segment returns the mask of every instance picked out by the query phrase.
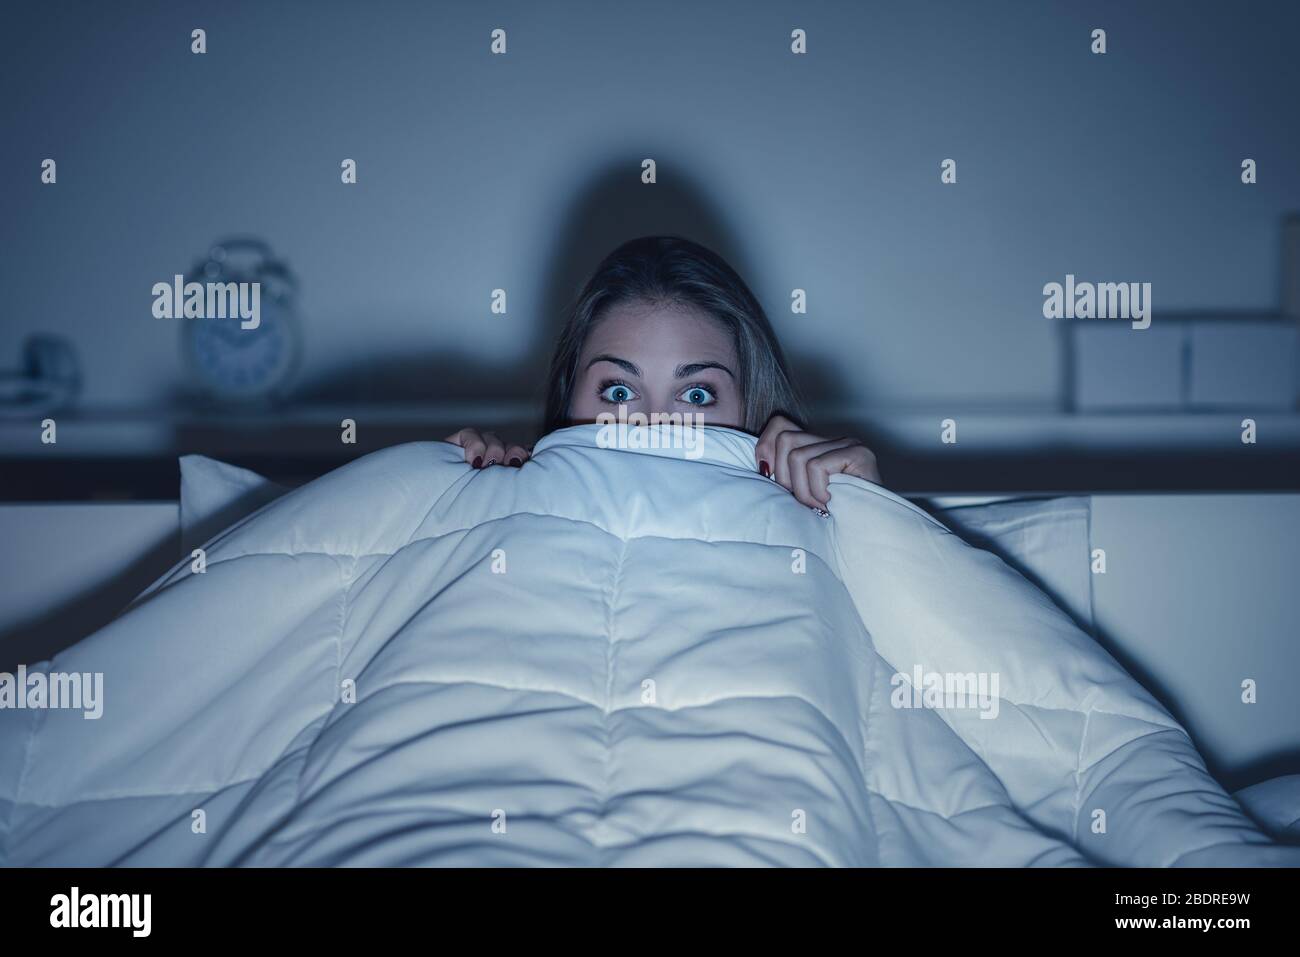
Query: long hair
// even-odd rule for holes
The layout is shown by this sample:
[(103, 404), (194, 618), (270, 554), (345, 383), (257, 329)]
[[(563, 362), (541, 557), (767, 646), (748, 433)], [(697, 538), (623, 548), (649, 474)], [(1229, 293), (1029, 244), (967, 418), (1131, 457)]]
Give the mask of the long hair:
[(607, 256), (588, 279), (567, 317), (552, 358), (547, 389), (544, 433), (570, 425), (568, 412), (578, 373), (577, 365), (588, 334), (614, 304), (642, 302), (663, 307), (686, 305), (696, 306), (724, 326), (733, 339), (739, 363), (739, 379), (745, 431), (758, 434), (773, 414), (780, 413), (803, 425), (802, 404), (788, 372), (781, 348), (761, 305), (738, 274), (717, 254), (697, 243), (678, 236), (648, 236), (627, 241)]

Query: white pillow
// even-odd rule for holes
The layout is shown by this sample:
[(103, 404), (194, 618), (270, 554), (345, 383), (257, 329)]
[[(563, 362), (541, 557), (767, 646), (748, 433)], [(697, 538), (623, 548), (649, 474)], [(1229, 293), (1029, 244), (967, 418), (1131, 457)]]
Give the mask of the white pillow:
[(1281, 841), (1300, 843), (1300, 784), (1300, 774), (1284, 776), (1261, 782), (1236, 792), (1234, 796), (1252, 818), (1268, 833)]
[[(1087, 496), (1009, 500), (942, 508), (931, 502), (930, 511), (951, 530), (978, 547), (992, 551), (1045, 592), (1085, 630), (1092, 631), (1092, 608), (1090, 560), (1090, 500)], [(180, 520), (183, 555), (289, 490), (255, 472), (200, 455), (181, 456)]]
[(289, 489), (252, 471), (200, 455), (186, 455), (179, 458), (181, 477), (180, 502), (180, 525), (182, 556), (188, 556), (192, 549), (205, 543), (230, 525), (251, 514)]
[(1042, 590), (1084, 630), (1091, 634), (1093, 625), (1090, 532), (1090, 499), (1087, 495), (1038, 499), (1018, 499), (943, 508), (930, 507), (930, 512), (950, 529), (972, 544), (996, 554)]

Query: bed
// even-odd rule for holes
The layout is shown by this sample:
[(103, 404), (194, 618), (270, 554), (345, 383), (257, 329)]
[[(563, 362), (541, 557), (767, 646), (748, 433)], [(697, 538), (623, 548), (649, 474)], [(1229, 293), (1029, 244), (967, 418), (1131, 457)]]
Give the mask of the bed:
[[(24, 641), (40, 640), (40, 622), (67, 630), (69, 561), (108, 584), (80, 607), (100, 613), (112, 588), (134, 587), (164, 553), (187, 555), (122, 617), (54, 659), (77, 670), (164, 659), (118, 676), (135, 701), (175, 684), (156, 706), (131, 708), (112, 737), (66, 713), (0, 713), (0, 766), (21, 769), (0, 780), (5, 863), (769, 863), (884, 864), (1291, 863), (1296, 779), (1268, 773), (1296, 742), (1295, 704), (1269, 680), (1296, 671), (1284, 576), (1298, 512), (1292, 496), (1081, 497), (976, 501), (958, 495), (917, 503), (857, 480), (838, 480), (832, 520), (819, 520), (752, 474), (752, 438), (714, 429), (704, 463), (659, 450), (603, 450), (589, 427), (555, 433), (523, 472), (470, 472), (443, 443), (422, 443), (374, 454), (293, 494), (219, 462), (186, 459), (181, 502), (5, 514), (27, 592), (16, 596)], [(622, 606), (622, 569), (659, 541), (676, 548), (651, 568), (676, 568), (685, 548), (715, 577), (672, 582), (706, 620), (719, 606), (739, 616), (758, 599), (739, 569), (753, 558), (803, 561), (805, 571), (759, 593), (785, 610), (683, 638), (671, 655), (658, 648), (637, 672), (614, 667), (611, 649), (654, 648), (644, 637), (673, 632), (672, 617), (649, 617), (664, 583)], [(935, 673), (1000, 675), (1002, 709), (898, 707), (896, 676)], [(530, 599), (572, 586), (576, 574), (589, 632), (555, 660), (535, 658), (525, 638), (555, 615)], [(1251, 641), (1223, 642), (1221, 590), (1190, 588), (1209, 556), (1250, 584)], [(460, 622), (451, 631), (488, 633), (494, 653), (442, 650), (424, 661), (432, 621)], [(364, 708), (344, 706), (347, 661), (388, 677)], [(663, 477), (653, 488), (696, 490), (695, 498), (619, 497), (633, 467)], [(496, 552), (533, 576), (521, 588), (478, 574)], [(45, 578), (38, 560), (63, 522), (80, 549), (60, 552)], [(519, 749), (500, 765), (501, 724), (489, 715), (517, 719)], [(1200, 763), (1184, 725), (1222, 782), (1255, 783), (1230, 799)], [(130, 510), (130, 537), (112, 541), (107, 510)], [(356, 769), (373, 760), (377, 793), (355, 794)], [(1269, 561), (1239, 573), (1261, 550), (1250, 523), (1268, 529)], [(778, 795), (783, 811), (754, 814), (754, 795)], [(361, 580), (376, 603), (362, 617), (351, 601)], [(449, 777), (432, 787), (410, 769), (435, 765)], [(198, 543), (211, 567), (198, 578), (188, 557)], [(566, 767), (537, 767), (535, 754), (566, 754)], [(642, 641), (618, 647), (615, 636), (625, 621)], [(241, 634), (222, 668), (213, 647)], [(474, 595), (486, 603), (489, 626), (475, 626)], [(1255, 704), (1241, 702), (1244, 679), (1259, 683)], [(430, 700), (403, 697), (407, 688), (440, 689)], [(752, 639), (766, 627), (774, 638), (756, 655)], [(196, 839), (195, 811), (215, 838)], [(404, 758), (383, 730), (411, 744)]]

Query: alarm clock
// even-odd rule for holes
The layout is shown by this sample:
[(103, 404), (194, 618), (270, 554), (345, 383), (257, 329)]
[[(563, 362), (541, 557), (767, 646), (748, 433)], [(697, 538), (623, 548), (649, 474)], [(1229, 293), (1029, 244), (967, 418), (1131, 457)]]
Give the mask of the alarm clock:
[(221, 405), (247, 405), (272, 404), (285, 398), (301, 356), (302, 336), (296, 309), (297, 281), (285, 264), (274, 257), (268, 244), (252, 238), (235, 238), (220, 242), (211, 248), (206, 259), (200, 260), (184, 279), (207, 287), (207, 283), (259, 283), (258, 321), (255, 327), (236, 316), (221, 318), (187, 318), (182, 321), (182, 349), (187, 369), (198, 392), (210, 403)]

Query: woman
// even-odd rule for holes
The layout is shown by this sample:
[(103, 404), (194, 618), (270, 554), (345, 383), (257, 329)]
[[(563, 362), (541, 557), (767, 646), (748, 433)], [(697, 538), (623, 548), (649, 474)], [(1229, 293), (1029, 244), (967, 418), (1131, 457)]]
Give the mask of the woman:
[[(626, 242), (605, 258), (586, 284), (563, 329), (552, 360), (548, 387), (545, 432), (595, 420), (603, 412), (693, 414), (691, 421), (742, 430), (758, 436), (755, 467), (791, 492), (799, 502), (823, 511), (830, 502), (829, 475), (842, 472), (876, 483), (881, 481), (874, 454), (855, 438), (825, 438), (802, 429), (799, 401), (789, 377), (780, 347), (762, 308), (740, 276), (718, 255), (690, 240), (674, 236), (650, 236)], [(497, 464), (520, 467), (531, 454), (524, 446), (506, 444), (494, 433), (463, 428), (445, 440), (463, 447), (466, 460), (479, 469)]]

